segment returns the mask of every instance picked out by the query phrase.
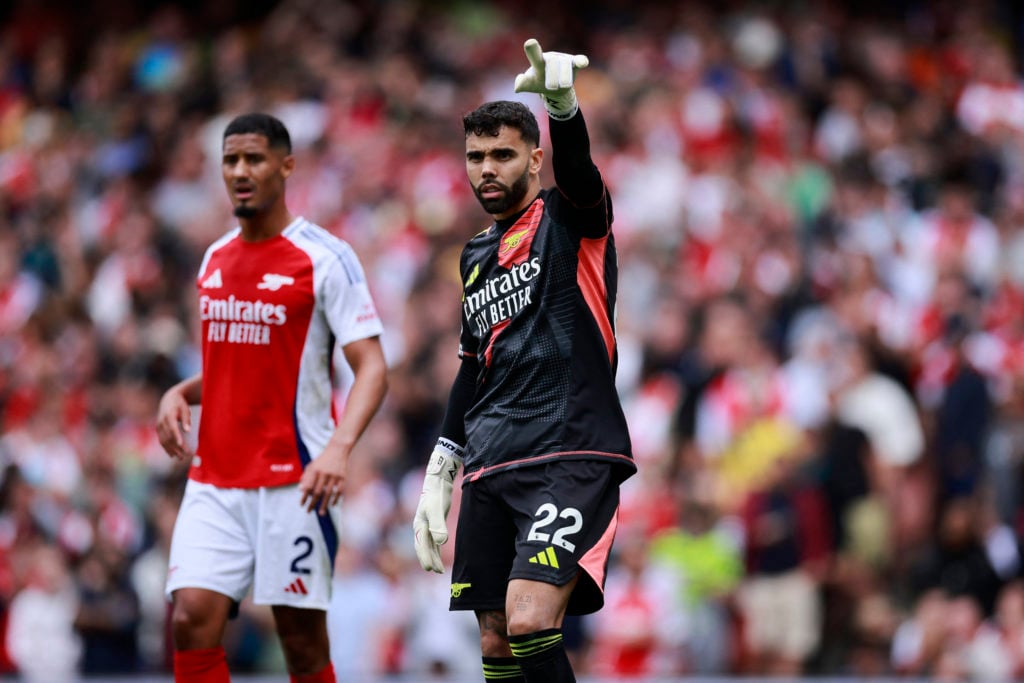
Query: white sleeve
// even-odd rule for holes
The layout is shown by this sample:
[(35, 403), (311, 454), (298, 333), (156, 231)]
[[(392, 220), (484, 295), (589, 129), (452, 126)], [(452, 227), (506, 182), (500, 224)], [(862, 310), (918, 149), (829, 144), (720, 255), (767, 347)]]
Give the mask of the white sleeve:
[(324, 282), (322, 306), (329, 326), (340, 347), (351, 342), (380, 335), (384, 330), (371, 296), (362, 266), (351, 247), (345, 245), (328, 266)]

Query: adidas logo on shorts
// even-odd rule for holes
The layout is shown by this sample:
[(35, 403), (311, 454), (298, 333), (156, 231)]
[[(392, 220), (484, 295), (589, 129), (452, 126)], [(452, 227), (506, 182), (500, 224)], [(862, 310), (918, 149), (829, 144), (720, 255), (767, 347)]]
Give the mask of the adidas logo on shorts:
[(560, 568), (553, 546), (550, 546), (528, 559), (530, 563), (540, 564), (546, 566), (550, 566), (556, 569)]
[(296, 594), (307, 595), (308, 591), (300, 577), (295, 580), (289, 586), (285, 587), (284, 592)]

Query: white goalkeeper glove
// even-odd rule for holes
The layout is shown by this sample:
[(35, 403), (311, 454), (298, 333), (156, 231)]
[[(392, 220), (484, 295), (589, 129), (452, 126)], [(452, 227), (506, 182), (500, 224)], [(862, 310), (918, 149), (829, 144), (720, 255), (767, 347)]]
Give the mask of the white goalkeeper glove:
[(534, 92), (540, 94), (546, 109), (551, 117), (558, 120), (566, 120), (572, 118), (579, 109), (573, 84), (576, 70), (588, 67), (589, 61), (587, 56), (580, 54), (576, 55), (558, 52), (543, 52), (540, 45), (536, 39), (531, 38), (524, 43), (524, 50), (531, 66), (516, 77), (514, 85), (515, 92)]
[(440, 438), (434, 448), (427, 466), (420, 499), (414, 517), (413, 525), (415, 549), (418, 560), (424, 570), (443, 573), (444, 569), (440, 554), (440, 546), (448, 541), (448, 533), (446, 519), (450, 509), (454, 480), (462, 464), (463, 448), (445, 438)]

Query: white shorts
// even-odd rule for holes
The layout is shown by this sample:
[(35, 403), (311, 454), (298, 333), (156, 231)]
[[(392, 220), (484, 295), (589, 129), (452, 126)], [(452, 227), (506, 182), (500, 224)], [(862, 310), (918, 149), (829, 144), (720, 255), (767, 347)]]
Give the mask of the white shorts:
[(297, 485), (255, 489), (225, 488), (188, 480), (172, 537), (165, 594), (169, 600), (175, 590), (188, 587), (213, 590), (240, 602), (252, 587), (253, 603), (326, 610), (330, 602), (333, 562), (338, 544), (340, 506), (334, 506), (324, 515), (306, 511), (300, 504), (301, 494)]

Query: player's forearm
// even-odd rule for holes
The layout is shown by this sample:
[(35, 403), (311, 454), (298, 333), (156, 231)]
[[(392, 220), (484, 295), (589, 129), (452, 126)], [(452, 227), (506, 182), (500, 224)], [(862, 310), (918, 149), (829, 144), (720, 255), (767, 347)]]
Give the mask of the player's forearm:
[(379, 359), (364, 359), (355, 371), (355, 378), (347, 398), (344, 412), (331, 438), (332, 442), (342, 448), (346, 454), (350, 451), (367, 427), (379, 408), (387, 391), (387, 368), (382, 355)]
[(576, 206), (582, 208), (589, 208), (600, 202), (604, 194), (604, 184), (599, 171), (592, 159), (589, 136), (582, 111), (577, 111), (576, 115), (567, 120), (549, 119), (549, 131), (552, 147), (552, 165), (556, 184), (563, 195)]
[(440, 437), (446, 439), (460, 446), (464, 446), (466, 442), (465, 423), (465, 415), (472, 403), (476, 388), (476, 379), (478, 371), (477, 361), (465, 357), (460, 366), (449, 395), (448, 403), (441, 429)]
[(189, 405), (197, 405), (201, 402), (202, 392), (202, 372), (191, 377), (184, 379), (170, 389), (170, 391), (175, 391), (179, 393)]

